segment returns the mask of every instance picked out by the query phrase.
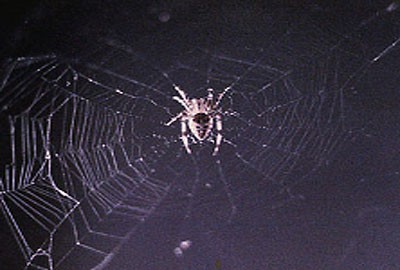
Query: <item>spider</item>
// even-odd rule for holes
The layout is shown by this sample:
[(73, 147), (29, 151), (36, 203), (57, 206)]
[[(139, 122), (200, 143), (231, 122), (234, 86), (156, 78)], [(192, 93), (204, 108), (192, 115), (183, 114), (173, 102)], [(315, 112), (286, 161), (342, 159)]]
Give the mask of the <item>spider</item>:
[(208, 138), (213, 128), (215, 121), (216, 135), (215, 145), (213, 153), (214, 156), (218, 154), (223, 137), (221, 133), (222, 131), (222, 116), (223, 114), (219, 106), (222, 99), (225, 94), (230, 88), (228, 87), (221, 93), (219, 94), (217, 99), (215, 101), (212, 87), (208, 89), (208, 95), (204, 98), (196, 98), (190, 99), (186, 96), (185, 92), (176, 85), (173, 86), (180, 96), (175, 96), (172, 98), (182, 105), (185, 109), (180, 113), (171, 119), (166, 125), (169, 126), (179, 119), (181, 123), (181, 138), (187, 153), (191, 154), (192, 152), (189, 146), (189, 137), (190, 133), (199, 141), (201, 142)]

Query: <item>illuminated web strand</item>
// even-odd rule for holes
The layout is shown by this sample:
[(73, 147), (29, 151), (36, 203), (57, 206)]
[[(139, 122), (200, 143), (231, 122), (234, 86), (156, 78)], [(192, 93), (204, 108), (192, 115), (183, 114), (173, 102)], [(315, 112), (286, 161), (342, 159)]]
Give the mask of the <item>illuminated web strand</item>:
[[(115, 144), (108, 144), (109, 140), (117, 142), (125, 139), (121, 128), (114, 132), (109, 132), (119, 118), (107, 112), (103, 122), (93, 122), (91, 115), (98, 115), (101, 110), (96, 109), (87, 101), (67, 96), (77, 89), (69, 91), (51, 86), (67, 77), (71, 69), (66, 68), (55, 79), (47, 80), (61, 65), (52, 62), (35, 70), (35, 75), (45, 70), (40, 76), (28, 76), (28, 80), (21, 81), (31, 84), (41, 80), (45, 82), (38, 88), (34, 99), (21, 116), (9, 118), (11, 151), (11, 164), (6, 171), (6, 177), (1, 180), (2, 188), (1, 208), (25, 257), (27, 267), (38, 269), (54, 269), (53, 254), (59, 247), (48, 244), (34, 251), (31, 246), (36, 244), (27, 239), (18, 219), (15, 218), (7, 205), (11, 204), (20, 209), (37, 225), (49, 234), (48, 240), (52, 242), (54, 236), (65, 222), (72, 224), (76, 246), (106, 256), (108, 253), (82, 241), (84, 234), (79, 227), (76, 218), (81, 215), (88, 233), (116, 239), (114, 235), (91, 229), (93, 222), (87, 218), (88, 210), (82, 210), (83, 204), (86, 200), (99, 220), (104, 220), (107, 215), (112, 213), (112, 209), (121, 207), (125, 216), (139, 220), (143, 219), (150, 214), (155, 205), (161, 200), (166, 191), (166, 186), (150, 178), (132, 165), (122, 143), (118, 146), (124, 153), (126, 165), (134, 169), (127, 173), (115, 156)], [(57, 138), (53, 138), (53, 119), (62, 119), (62, 131), (61, 144), (56, 142)], [(20, 91), (8, 92), (4, 97), (13, 102), (18, 98), (23, 98), (26, 94)], [(134, 196), (138, 200), (143, 202), (142, 206), (126, 205), (122, 202), (129, 196)], [(64, 183), (55, 177), (56, 173), (53, 166), (57, 161), (63, 169)], [(103, 130), (99, 137), (88, 132), (89, 126)], [(148, 196), (142, 196), (140, 192), (135, 195), (131, 190), (141, 188), (146, 187)], [(38, 265), (37, 258), (46, 255), (48, 263), (44, 265)], [(110, 170), (114, 171), (121, 182), (112, 181)], [(73, 247), (55, 265), (58, 265), (74, 251)], [(48, 103), (41, 108), (37, 107), (54, 92)], [(6, 77), (12, 82), (12, 71)], [(19, 65), (14, 63), (13, 67), (17, 69)], [(71, 87), (78, 87), (74, 82)], [(43, 58), (42, 61), (46, 62), (48, 58)], [(77, 80), (75, 73), (72, 77)], [(21, 84), (15, 86), (20, 89)], [(2, 83), (7, 87), (8, 83)], [(101, 147), (106, 144), (106, 148)]]
[[(185, 209), (185, 220), (192, 216), (199, 186), (203, 180), (199, 171), (210, 158), (199, 158), (213, 146), (205, 142), (196, 148), (195, 157), (188, 157), (178, 139), (179, 132), (163, 125), (169, 118), (169, 103), (177, 92), (183, 100), (198, 91), (212, 87), (225, 98), (226, 113), (223, 132), (232, 147), (221, 146), (221, 155), (210, 171), (222, 184), (229, 206), (223, 222), (234, 222), (234, 214), (241, 209), (237, 198), (255, 186), (268, 192), (272, 210), (303, 197), (293, 193), (293, 187), (308, 179), (319, 167), (330, 162), (332, 156), (354, 133), (355, 127), (347, 123), (347, 99), (351, 85), (360, 80), (371, 67), (396, 49), (400, 38), (396, 38), (369, 58), (346, 47), (346, 42), (358, 41), (353, 37), (366, 25), (397, 8), (388, 7), (354, 29), (352, 33), (339, 39), (329, 38), (319, 26), (300, 23), (290, 28), (265, 48), (238, 51), (234, 56), (216, 50), (193, 50), (176, 60), (174, 66), (165, 70), (154, 68), (148, 60), (136, 57), (133, 48), (107, 41), (103, 58), (86, 65), (77, 61), (65, 62), (53, 55), (21, 58), (9, 62), (1, 76), (0, 91), (0, 108), (5, 120), (6, 147), (0, 181), (0, 200), (2, 212), (23, 256), (25, 268), (54, 269), (74, 259), (81, 250), (101, 258), (86, 267), (97, 269), (104, 267), (115, 257), (123, 245), (157, 208), (170, 191), (170, 184), (186, 186), (190, 197)], [(146, 77), (135, 77), (122, 67), (145, 69)], [(190, 85), (183, 94), (178, 90), (183, 79)], [(57, 242), (61, 234), (69, 239), (68, 243)], [(31, 230), (38, 232), (38, 239), (32, 239)], [(38, 259), (43, 256), (47, 259), (45, 264)], [(106, 243), (103, 247), (92, 239)], [(249, 181), (245, 174), (250, 172), (252, 177)], [(194, 85), (200, 77), (201, 85)], [(29, 228), (25, 224), (23, 220), (29, 220)], [(136, 65), (129, 65), (133, 58)]]

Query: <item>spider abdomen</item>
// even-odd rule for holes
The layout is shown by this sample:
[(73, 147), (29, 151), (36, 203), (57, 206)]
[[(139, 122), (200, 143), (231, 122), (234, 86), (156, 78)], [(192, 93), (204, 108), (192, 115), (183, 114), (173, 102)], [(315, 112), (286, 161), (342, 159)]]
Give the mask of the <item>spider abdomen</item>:
[(210, 118), (211, 119), (207, 114), (203, 113), (197, 113), (195, 116), (194, 114), (193, 121), (201, 125), (205, 125), (210, 122)]
[(193, 116), (193, 117), (189, 123), (189, 128), (194, 136), (199, 140), (201, 141), (207, 138), (212, 128), (212, 118), (208, 115), (205, 113), (198, 113)]

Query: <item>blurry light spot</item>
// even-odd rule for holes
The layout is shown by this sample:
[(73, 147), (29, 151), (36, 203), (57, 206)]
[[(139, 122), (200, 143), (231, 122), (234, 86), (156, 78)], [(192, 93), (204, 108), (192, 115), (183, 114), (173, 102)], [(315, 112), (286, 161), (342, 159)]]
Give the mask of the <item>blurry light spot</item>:
[(183, 250), (186, 250), (190, 248), (192, 244), (192, 241), (190, 240), (186, 240), (181, 242), (179, 247)]
[(192, 243), (192, 241), (190, 240), (185, 240), (180, 242), (179, 246), (174, 249), (174, 253), (176, 257), (182, 257), (184, 255), (184, 251), (185, 251), (191, 247)]
[(398, 3), (394, 2), (393, 2), (385, 9), (389, 12), (391, 12), (397, 9), (399, 5)]
[(177, 247), (174, 249), (174, 252), (175, 256), (180, 257), (184, 256), (183, 255), (183, 250), (182, 252), (181, 248)]
[(171, 17), (170, 13), (166, 11), (163, 11), (159, 13), (158, 17), (159, 21), (163, 22), (164, 23), (169, 21)]

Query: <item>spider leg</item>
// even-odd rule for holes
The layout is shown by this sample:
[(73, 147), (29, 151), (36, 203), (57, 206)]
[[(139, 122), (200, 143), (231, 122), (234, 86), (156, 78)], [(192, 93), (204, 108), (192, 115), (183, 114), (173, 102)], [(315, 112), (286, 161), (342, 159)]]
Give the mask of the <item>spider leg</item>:
[(173, 99), (174, 100), (181, 104), (186, 110), (190, 111), (190, 108), (187, 102), (188, 101), (186, 101), (182, 99), (177, 96), (174, 96)]
[(207, 105), (211, 107), (213, 102), (214, 97), (213, 90), (212, 88), (208, 88), (207, 91), (208, 91), (207, 100)]
[(181, 90), (179, 86), (174, 83), (173, 82), (173, 86), (174, 88), (186, 103), (188, 100), (188, 98), (187, 98), (185, 93), (182, 89)]
[(183, 112), (180, 113), (174, 117), (167, 123), (164, 125), (169, 126), (176, 121), (181, 118), (182, 118), (183, 114)]
[(223, 92), (219, 94), (216, 102), (215, 107), (218, 107), (219, 105), (219, 104), (224, 96), (231, 88), (231, 86), (229, 86), (225, 88)]
[(223, 129), (222, 122), (222, 118), (221, 114), (217, 114), (215, 117), (216, 125), (216, 130), (217, 132), (215, 146), (214, 150), (213, 155), (214, 156), (218, 154), (221, 143), (223, 138), (222, 133), (222, 127)]
[(188, 98), (187, 98), (185, 93), (184, 92), (178, 85), (174, 83), (166, 72), (164, 72), (162, 73), (165, 78), (172, 83), (173, 88), (177, 91), (184, 101), (187, 102), (188, 100)]
[(182, 136), (181, 134), (181, 139), (188, 154), (191, 154), (191, 149), (189, 148), (189, 144), (188, 137), (189, 133), (187, 124), (187, 120), (186, 119), (182, 119), (184, 120), (181, 120), (181, 130)]

